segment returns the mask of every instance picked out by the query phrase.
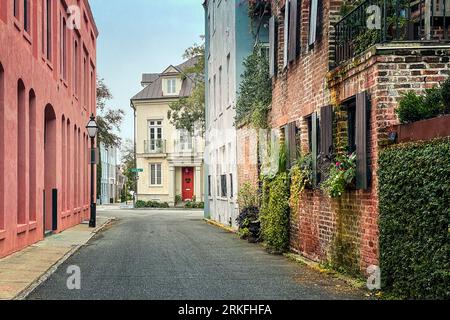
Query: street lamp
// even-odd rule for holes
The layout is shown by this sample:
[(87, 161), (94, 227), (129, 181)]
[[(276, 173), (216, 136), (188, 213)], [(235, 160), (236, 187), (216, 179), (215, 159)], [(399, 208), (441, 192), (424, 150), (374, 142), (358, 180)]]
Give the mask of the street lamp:
[(96, 161), (95, 150), (95, 139), (97, 135), (98, 130), (98, 126), (95, 120), (94, 114), (92, 114), (88, 123), (86, 127), (88, 134), (91, 139), (91, 197), (90, 212), (90, 216), (89, 227), (94, 228), (96, 227), (96, 204), (94, 194), (94, 178)]

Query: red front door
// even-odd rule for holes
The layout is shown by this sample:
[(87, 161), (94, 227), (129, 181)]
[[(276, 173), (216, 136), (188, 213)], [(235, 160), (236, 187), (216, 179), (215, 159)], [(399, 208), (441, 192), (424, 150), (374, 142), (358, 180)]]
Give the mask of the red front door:
[(194, 168), (190, 167), (184, 167), (186, 168), (182, 168), (182, 195), (183, 201), (188, 201), (193, 199), (194, 193)]

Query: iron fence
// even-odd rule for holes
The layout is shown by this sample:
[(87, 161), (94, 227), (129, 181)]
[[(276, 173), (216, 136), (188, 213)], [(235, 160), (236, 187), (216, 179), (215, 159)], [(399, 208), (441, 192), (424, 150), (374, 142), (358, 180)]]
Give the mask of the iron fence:
[(444, 41), (448, 39), (450, 20), (450, 0), (366, 0), (356, 6), (335, 25), (336, 43), (335, 41), (336, 51), (335, 49), (336, 62), (338, 65), (347, 60), (364, 51), (374, 44), (397, 41)]

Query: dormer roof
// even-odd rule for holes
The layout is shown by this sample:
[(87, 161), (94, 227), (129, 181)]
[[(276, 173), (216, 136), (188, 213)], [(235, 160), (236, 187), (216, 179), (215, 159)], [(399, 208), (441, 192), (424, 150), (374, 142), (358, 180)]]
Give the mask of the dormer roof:
[[(152, 100), (157, 99), (178, 98), (190, 96), (195, 86), (194, 75), (185, 73), (189, 68), (193, 67), (197, 64), (199, 57), (194, 57), (177, 66), (170, 65), (163, 72), (158, 74), (154, 73), (147, 74), (143, 74), (141, 84), (146, 87), (134, 96), (131, 100)], [(181, 89), (179, 95), (164, 96), (163, 91), (163, 78), (168, 76), (180, 76), (182, 81)]]

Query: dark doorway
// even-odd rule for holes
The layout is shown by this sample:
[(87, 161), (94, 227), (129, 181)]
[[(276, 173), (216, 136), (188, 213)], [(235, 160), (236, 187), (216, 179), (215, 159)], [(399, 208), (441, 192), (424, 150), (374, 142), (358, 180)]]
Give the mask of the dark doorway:
[(45, 109), (44, 138), (44, 198), (44, 230), (46, 234), (57, 229), (57, 203), (56, 180), (56, 151), (57, 153), (56, 144), (56, 116), (53, 108), (51, 105), (47, 105)]

